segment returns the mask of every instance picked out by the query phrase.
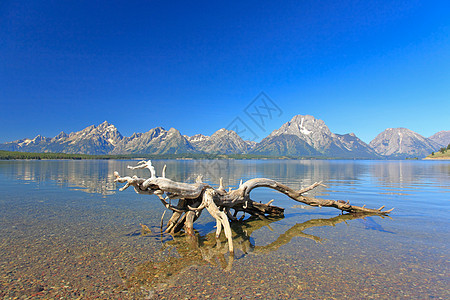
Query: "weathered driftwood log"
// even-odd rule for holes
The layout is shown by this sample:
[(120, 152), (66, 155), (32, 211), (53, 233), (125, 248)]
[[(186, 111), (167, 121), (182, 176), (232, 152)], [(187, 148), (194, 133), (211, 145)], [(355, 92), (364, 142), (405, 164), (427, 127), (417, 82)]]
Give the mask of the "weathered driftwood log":
[[(190, 235), (194, 235), (193, 224), (205, 208), (216, 220), (217, 224), (216, 237), (220, 235), (223, 228), (227, 239), (230, 253), (234, 252), (230, 222), (236, 220), (238, 211), (263, 219), (267, 216), (283, 216), (284, 208), (273, 206), (271, 201), (265, 204), (252, 201), (249, 194), (254, 188), (265, 187), (279, 191), (294, 200), (308, 205), (322, 207), (334, 207), (344, 212), (386, 215), (393, 210), (383, 210), (384, 206), (377, 209), (372, 209), (351, 205), (349, 201), (318, 199), (304, 196), (305, 193), (321, 185), (321, 182), (317, 182), (305, 188), (298, 190), (292, 189), (274, 180), (263, 178), (251, 179), (242, 184), (235, 190), (226, 191), (221, 178), (219, 188), (214, 188), (201, 180), (200, 175), (193, 184), (175, 182), (165, 177), (165, 165), (161, 177), (157, 177), (155, 169), (152, 165), (150, 160), (139, 162), (137, 166), (128, 166), (129, 169), (149, 169), (151, 177), (146, 179), (135, 177), (121, 177), (118, 172), (114, 172), (115, 182), (126, 183), (119, 191), (122, 191), (132, 185), (138, 194), (157, 195), (165, 207), (173, 211), (165, 232), (173, 234), (184, 228), (185, 232)], [(178, 198), (178, 204), (174, 206), (171, 201)]]

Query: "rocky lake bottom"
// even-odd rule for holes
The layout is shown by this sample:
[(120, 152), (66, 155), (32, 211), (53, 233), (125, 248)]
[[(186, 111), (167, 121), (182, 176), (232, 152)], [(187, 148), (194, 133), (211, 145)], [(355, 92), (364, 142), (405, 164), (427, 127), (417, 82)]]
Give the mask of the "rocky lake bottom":
[[(193, 239), (182, 234), (175, 236), (161, 234), (160, 223), (164, 208), (156, 197), (135, 194), (131, 189), (119, 193), (111, 175), (116, 169), (122, 174), (147, 176), (144, 170), (131, 171), (125, 168), (136, 161), (0, 161), (0, 298), (9, 299), (282, 299), (449, 299), (450, 234), (449, 219), (450, 181), (450, 162), (360, 161), (154, 161), (158, 172), (167, 163), (167, 177), (180, 181), (192, 182), (200, 172), (215, 185), (224, 176), (226, 184), (235, 188), (239, 181), (257, 177), (273, 178), (296, 189), (322, 179), (327, 186), (314, 193), (315, 197), (348, 200), (352, 203), (377, 208), (383, 205), (396, 208), (390, 217), (341, 215), (340, 211), (330, 208), (312, 208), (293, 201), (283, 195), (268, 189), (254, 190), (252, 198), (266, 202), (274, 198), (274, 205), (286, 208), (284, 218), (261, 220), (248, 219), (233, 225), (233, 241), (236, 251), (235, 256), (229, 256), (225, 236), (216, 241), (214, 233), (215, 220), (205, 211), (194, 225), (197, 235)], [(142, 231), (141, 223), (147, 225), (152, 232)], [(167, 211), (163, 219), (166, 224), (170, 215)]]

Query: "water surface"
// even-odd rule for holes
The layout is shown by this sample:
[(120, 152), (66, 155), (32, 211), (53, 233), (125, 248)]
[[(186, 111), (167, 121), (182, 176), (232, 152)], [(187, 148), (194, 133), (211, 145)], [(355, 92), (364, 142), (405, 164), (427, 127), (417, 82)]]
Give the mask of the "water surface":
[[(17, 297), (54, 298), (58, 297), (75, 298), (192, 298), (331, 299), (335, 298), (384, 299), (449, 299), (449, 239), (450, 163), (429, 161), (290, 161), (189, 160), (153, 161), (158, 174), (167, 163), (166, 176), (176, 181), (193, 182), (200, 173), (204, 175), (203, 180), (217, 186), (220, 176), (228, 187), (236, 188), (240, 181), (258, 177), (272, 178), (294, 188), (303, 187), (322, 180), (328, 186), (311, 192), (310, 196), (346, 201), (359, 206), (395, 208), (390, 218), (374, 216), (362, 218), (344, 215), (334, 208), (310, 208), (269, 189), (257, 189), (252, 192), (252, 199), (264, 202), (274, 199), (274, 204), (285, 208), (285, 218), (265, 220), (248, 220), (233, 226), (233, 236), (236, 252), (234, 259), (228, 256), (226, 241), (222, 235), (218, 243), (214, 238), (215, 222), (205, 211), (194, 226), (198, 234), (196, 241), (181, 235), (173, 237), (160, 234), (160, 222), (164, 208), (156, 197), (136, 194), (131, 188), (120, 193), (111, 176), (116, 169), (122, 175), (149, 176), (146, 170), (129, 170), (125, 167), (137, 161), (44, 160), (40, 161), (0, 161), (0, 296), (6, 299)], [(140, 224), (146, 224), (153, 233), (142, 232)], [(170, 217), (167, 211), (164, 222)]]

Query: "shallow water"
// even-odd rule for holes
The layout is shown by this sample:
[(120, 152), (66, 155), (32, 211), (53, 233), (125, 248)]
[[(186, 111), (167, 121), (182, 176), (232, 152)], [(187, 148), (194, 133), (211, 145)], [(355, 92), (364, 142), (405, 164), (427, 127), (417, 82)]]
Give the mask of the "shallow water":
[[(163, 298), (288, 299), (330, 299), (339, 298), (362, 299), (449, 299), (450, 191), (450, 163), (429, 161), (290, 161), (189, 160), (153, 161), (158, 173), (167, 164), (166, 176), (177, 181), (193, 182), (199, 173), (204, 175), (203, 180), (216, 185), (222, 176), (226, 185), (235, 188), (241, 179), (264, 177), (275, 179), (294, 188), (304, 187), (316, 181), (324, 181), (328, 187), (311, 192), (310, 196), (346, 201), (359, 206), (395, 208), (390, 218), (372, 217), (360, 218), (344, 215), (332, 208), (311, 208), (268, 189), (257, 189), (252, 192), (252, 199), (264, 202), (274, 199), (274, 205), (285, 207), (285, 218), (266, 220), (247, 220), (233, 228), (234, 245), (237, 250), (234, 258), (228, 257), (225, 237), (217, 243), (214, 237), (214, 221), (205, 211), (194, 226), (198, 233), (196, 241), (182, 236), (160, 236), (160, 221), (164, 208), (156, 197), (136, 194), (131, 188), (120, 193), (111, 176), (116, 169), (122, 175), (149, 176), (145, 170), (127, 170), (126, 165), (135, 165), (136, 161), (49, 160), (45, 161), (0, 161), (0, 296), (4, 298)], [(152, 234), (141, 232), (141, 223), (150, 227)]]

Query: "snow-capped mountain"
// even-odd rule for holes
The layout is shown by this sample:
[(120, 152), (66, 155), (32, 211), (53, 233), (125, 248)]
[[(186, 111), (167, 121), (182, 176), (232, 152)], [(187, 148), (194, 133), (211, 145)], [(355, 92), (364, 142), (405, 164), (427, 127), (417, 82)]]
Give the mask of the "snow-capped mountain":
[(208, 136), (201, 134), (196, 134), (190, 137), (186, 135), (184, 136), (197, 150), (197, 148), (201, 148), (204, 143), (209, 140), (209, 136)]
[(115, 126), (106, 121), (97, 126), (92, 125), (80, 131), (72, 133), (68, 135), (62, 132), (53, 138), (46, 138), (39, 135), (32, 140), (27, 139), (11, 142), (0, 145), (0, 149), (12, 151), (35, 152), (53, 152), (70, 153), (93, 154), (107, 154), (114, 149), (115, 145), (123, 138)]
[[(47, 144), (51, 139), (46, 138), (41, 136), (42, 135), (37, 135), (35, 138), (31, 139), (27, 138), (10, 142), (4, 143), (5, 144), (0, 144), (0, 150), (13, 151), (39, 152), (43, 152), (42, 149), (42, 145)], [(23, 150), (25, 149), (31, 149), (29, 150)]]
[(143, 133), (135, 133), (129, 137), (123, 137), (115, 126), (105, 121), (97, 126), (91, 125), (80, 131), (67, 134), (63, 132), (52, 138), (43, 137), (39, 135), (32, 139), (28, 138), (0, 144), (0, 150), (31, 152), (52, 152), (94, 154), (174, 154), (197, 153), (228, 154), (253, 154), (277, 156), (355, 158), (390, 158), (423, 157), (446, 146), (450, 141), (450, 131), (440, 131), (428, 139), (410, 130), (404, 128), (388, 129), (378, 135), (369, 145), (365, 143), (352, 133), (343, 135), (332, 133), (324, 122), (309, 115), (297, 115), (258, 143), (243, 140), (237, 133), (231, 130), (221, 129), (210, 136), (199, 134), (191, 136), (184, 136), (176, 129), (166, 130), (160, 126)]
[(358, 138), (353, 133), (342, 135), (332, 133), (322, 120), (317, 119), (309, 115), (296, 115), (288, 122), (281, 126), (279, 130), (274, 130), (269, 136), (256, 145), (252, 152), (256, 154), (312, 156), (338, 157), (345, 158), (375, 158), (378, 156), (368, 145)]
[(226, 154), (236, 154), (247, 153), (254, 145), (253, 143), (244, 141), (236, 132), (222, 128), (210, 136), (207, 136), (200, 134), (195, 135), (191, 137), (188, 137), (188, 141), (194, 146), (197, 151), (205, 153)]
[(196, 151), (186, 138), (176, 129), (172, 128), (168, 131), (161, 127), (156, 127), (144, 133), (135, 133), (130, 137), (126, 137), (121, 140), (111, 152), (111, 154), (132, 154), (136, 153), (147, 154), (173, 154), (192, 153)]
[(369, 144), (378, 154), (392, 158), (417, 157), (424, 157), (430, 154), (431, 152), (439, 150), (440, 145), (435, 142), (420, 135), (406, 128), (388, 128), (373, 139)]

